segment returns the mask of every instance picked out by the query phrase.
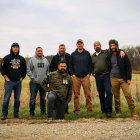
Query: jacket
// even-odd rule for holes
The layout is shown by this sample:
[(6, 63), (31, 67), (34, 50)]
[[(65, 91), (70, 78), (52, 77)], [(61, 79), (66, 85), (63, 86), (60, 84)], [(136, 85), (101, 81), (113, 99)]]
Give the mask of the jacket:
[[(117, 64), (119, 68), (121, 76), (125, 81), (130, 80), (131, 80), (132, 76), (132, 70), (130, 62), (128, 57), (126, 53), (123, 59), (122, 57), (121, 59), (119, 51), (116, 56), (117, 56)], [(110, 53), (107, 59), (108, 60), (109, 68), (110, 73), (111, 72), (112, 66), (111, 62), (111, 58), (113, 54), (111, 53)]]
[(70, 101), (72, 97), (72, 88), (73, 84), (72, 83), (72, 79), (70, 75), (66, 73), (66, 75), (59, 74), (61, 73), (58, 71), (54, 71), (56, 72), (52, 72), (49, 74), (42, 80), (41, 85), (46, 92), (48, 92), (52, 91), (56, 93), (59, 100), (63, 101), (64, 102), (70, 102)]
[[(61, 59), (60, 60), (60, 56), (57, 52), (57, 56), (56, 54), (52, 59), (51, 63), (50, 64), (50, 71), (52, 72), (57, 70), (58, 64)], [(67, 62), (67, 70), (69, 74), (69, 64), (70, 58), (70, 54), (66, 53), (65, 53), (64, 57), (66, 62)]]
[(6, 75), (11, 81), (15, 82), (20, 80), (20, 78), (24, 79), (26, 75), (27, 71), (26, 67), (26, 63), (25, 59), (21, 56), (19, 55), (19, 51), (17, 55), (14, 54), (12, 50), (12, 48), (11, 46), (10, 54), (6, 55), (3, 59), (1, 65), (1, 72), (2, 76)]
[(49, 63), (47, 59), (43, 56), (41, 59), (37, 57), (39, 56), (35, 55), (34, 57), (29, 60), (27, 67), (27, 74), (30, 78), (32, 82), (37, 83), (39, 84), (49, 72)]
[(92, 60), (89, 52), (84, 49), (82, 53), (79, 53), (77, 48), (71, 55), (70, 64), (70, 74), (72, 75), (76, 75), (76, 76), (81, 78), (87, 76), (88, 74), (92, 74), (91, 73)]

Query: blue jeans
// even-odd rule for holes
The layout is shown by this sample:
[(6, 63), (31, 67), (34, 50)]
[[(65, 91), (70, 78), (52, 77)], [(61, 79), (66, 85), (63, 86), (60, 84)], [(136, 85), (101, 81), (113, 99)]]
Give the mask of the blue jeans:
[[(96, 74), (95, 76), (97, 89), (99, 94), (100, 101), (101, 107), (101, 111), (104, 113), (112, 113), (112, 94), (111, 90), (110, 75), (108, 74), (102, 74), (100, 75)], [(106, 95), (105, 93), (106, 91)]]
[(52, 92), (49, 93), (47, 99), (47, 106), (48, 118), (51, 118), (55, 115), (56, 118), (59, 119), (63, 119), (64, 117), (65, 111), (68, 104), (67, 102), (62, 102), (64, 101), (59, 100), (56, 93), (52, 91)]
[(21, 82), (20, 80), (16, 82), (10, 81), (5, 81), (5, 93), (3, 103), (2, 112), (4, 116), (7, 116), (8, 114), (8, 108), (10, 99), (12, 92), (13, 89), (14, 91), (14, 114), (15, 116), (18, 115), (19, 111), (20, 101), (21, 87)]
[(47, 113), (46, 112), (46, 101), (45, 96), (46, 98), (46, 93), (44, 89), (42, 88), (40, 84), (34, 83), (31, 81), (30, 82), (30, 114), (33, 115), (34, 115), (35, 107), (37, 93), (39, 90), (40, 96), (40, 106), (41, 114)]

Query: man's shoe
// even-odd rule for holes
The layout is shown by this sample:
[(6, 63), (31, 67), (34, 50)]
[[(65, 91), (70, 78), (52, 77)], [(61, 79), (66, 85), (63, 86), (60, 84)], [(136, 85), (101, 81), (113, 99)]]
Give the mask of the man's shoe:
[(121, 113), (116, 113), (116, 117), (117, 117), (121, 116)]
[(112, 113), (106, 113), (107, 118), (111, 118), (112, 117)]
[(53, 122), (52, 118), (48, 118), (48, 123), (52, 123)]
[(17, 113), (15, 116), (14, 114), (14, 118), (19, 118), (19, 115)]
[(34, 113), (30, 113), (30, 116), (33, 117), (36, 115)]
[(3, 115), (1, 118), (1, 120), (6, 120), (7, 118), (8, 117)]

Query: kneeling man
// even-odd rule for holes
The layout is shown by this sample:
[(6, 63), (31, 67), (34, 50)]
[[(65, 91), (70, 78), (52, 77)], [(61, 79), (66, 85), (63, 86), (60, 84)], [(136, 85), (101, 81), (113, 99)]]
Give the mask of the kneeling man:
[(67, 106), (67, 105), (70, 101), (72, 96), (72, 80), (71, 76), (67, 73), (67, 62), (65, 61), (60, 61), (58, 65), (58, 70), (47, 75), (41, 83), (41, 85), (47, 93), (48, 91), (49, 93), (47, 99), (47, 103), (48, 121), (51, 122), (52, 122), (53, 112), (54, 108), (56, 111), (56, 118), (59, 119), (63, 119), (64, 117), (65, 110)]

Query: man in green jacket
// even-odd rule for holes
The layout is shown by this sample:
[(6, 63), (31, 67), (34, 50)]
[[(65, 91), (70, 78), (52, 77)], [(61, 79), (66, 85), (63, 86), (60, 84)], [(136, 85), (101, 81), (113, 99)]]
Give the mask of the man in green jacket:
[(56, 112), (56, 118), (59, 119), (63, 119), (64, 117), (65, 110), (67, 106), (67, 105), (70, 101), (72, 96), (72, 80), (71, 76), (67, 73), (67, 62), (65, 61), (60, 61), (58, 65), (58, 70), (47, 75), (41, 83), (41, 85), (46, 92), (49, 92), (47, 99), (47, 103), (48, 121), (51, 122), (52, 122), (53, 112), (54, 108)]

